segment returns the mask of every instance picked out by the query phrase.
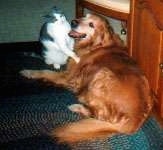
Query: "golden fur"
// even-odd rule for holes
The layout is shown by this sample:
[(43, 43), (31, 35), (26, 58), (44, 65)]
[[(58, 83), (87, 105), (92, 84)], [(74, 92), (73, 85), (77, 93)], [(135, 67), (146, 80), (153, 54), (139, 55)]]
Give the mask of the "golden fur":
[(56, 72), (45, 70), (38, 71), (36, 70), (24, 70), (20, 73), (29, 78), (46, 80), (51, 82), (55, 85), (59, 85), (71, 89), (77, 96), (80, 104), (75, 104), (70, 106), (69, 109), (84, 116), (86, 118), (79, 121), (65, 125), (52, 131), (52, 136), (57, 137), (60, 142), (65, 142), (70, 143), (97, 138), (107, 137), (117, 133), (131, 134), (135, 132), (139, 129), (150, 114), (153, 104), (151, 93), (148, 82), (146, 78), (137, 64), (127, 53), (125, 48), (116, 34), (114, 33), (109, 24), (105, 19), (93, 14), (88, 14), (86, 17), (78, 19), (72, 21), (72, 31), (68, 34), (75, 39), (75, 47), (77, 55), (80, 57), (80, 61), (77, 65), (71, 58), (66, 71)]

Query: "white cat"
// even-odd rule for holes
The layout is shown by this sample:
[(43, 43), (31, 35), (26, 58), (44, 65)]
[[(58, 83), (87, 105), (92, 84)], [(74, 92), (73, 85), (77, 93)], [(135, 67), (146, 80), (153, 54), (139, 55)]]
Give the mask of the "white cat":
[(80, 59), (73, 51), (74, 41), (68, 34), (71, 29), (70, 25), (66, 19), (66, 18), (62, 12), (55, 7), (52, 9), (52, 13), (45, 17), (48, 19), (44, 24), (41, 29), (40, 34), (40, 42), (42, 43), (43, 47), (43, 56), (45, 60), (45, 63), (50, 64), (48, 65), (53, 64), (54, 68), (56, 69), (60, 69), (61, 65), (63, 65), (67, 63), (68, 57), (70, 57), (74, 59), (77, 64), (80, 60)]

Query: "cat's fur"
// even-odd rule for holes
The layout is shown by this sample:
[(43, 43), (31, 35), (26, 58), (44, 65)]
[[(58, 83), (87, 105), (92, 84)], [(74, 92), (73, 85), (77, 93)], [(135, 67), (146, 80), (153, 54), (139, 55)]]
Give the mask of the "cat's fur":
[(67, 63), (68, 57), (70, 57), (74, 59), (76, 63), (78, 63), (80, 59), (77, 56), (73, 51), (74, 41), (75, 40), (68, 36), (68, 32), (69, 33), (71, 29), (70, 25), (66, 19), (66, 18), (62, 12), (55, 7), (54, 7), (49, 15), (46, 16), (47, 20), (43, 25), (40, 32), (40, 42), (42, 43), (43, 47), (43, 56), (45, 60), (45, 64), (46, 63), (50, 65), (52, 64), (53, 65), (55, 69), (60, 69), (61, 65), (63, 65)]

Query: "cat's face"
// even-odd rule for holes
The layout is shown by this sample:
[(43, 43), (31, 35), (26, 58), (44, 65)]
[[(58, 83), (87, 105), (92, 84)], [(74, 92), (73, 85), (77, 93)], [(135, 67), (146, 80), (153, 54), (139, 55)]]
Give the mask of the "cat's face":
[(58, 13), (54, 13), (53, 15), (55, 19), (55, 21), (62, 21), (66, 20), (65, 16), (62, 14)]

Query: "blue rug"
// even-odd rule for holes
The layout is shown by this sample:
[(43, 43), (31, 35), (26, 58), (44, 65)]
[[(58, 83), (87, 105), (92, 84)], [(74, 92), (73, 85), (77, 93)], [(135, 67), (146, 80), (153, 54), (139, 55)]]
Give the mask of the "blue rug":
[[(70, 92), (61, 88), (55, 88), (42, 92), (44, 93), (37, 94), (5, 98), (3, 100), (0, 104), (0, 142), (4, 148), (9, 149), (70, 149), (64, 145), (57, 145), (53, 139), (50, 139), (46, 133), (57, 126), (73, 121), (80, 119), (80, 117), (76, 114), (71, 112), (67, 109), (67, 105), (75, 103), (76, 99), (74, 95)], [(104, 149), (109, 148), (113, 150), (163, 150), (163, 132), (153, 118), (150, 118), (138, 132), (130, 136), (126, 135), (116, 135), (111, 138), (100, 141), (93, 141), (89, 143), (80, 143), (76, 145), (77, 149), (100, 149)]]

